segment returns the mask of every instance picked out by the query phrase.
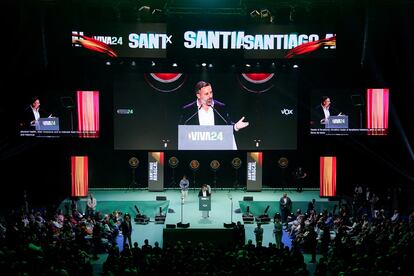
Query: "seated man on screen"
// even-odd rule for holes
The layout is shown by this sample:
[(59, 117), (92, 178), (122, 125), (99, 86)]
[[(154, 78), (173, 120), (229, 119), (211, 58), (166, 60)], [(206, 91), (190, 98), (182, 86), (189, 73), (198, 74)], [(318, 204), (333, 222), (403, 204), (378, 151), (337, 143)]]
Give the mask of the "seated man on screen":
[[(233, 125), (233, 130), (238, 131), (246, 127), (250, 124), (244, 121), (245, 117), (243, 117), (236, 123), (232, 122), (228, 113), (225, 109), (225, 104), (213, 99), (213, 92), (211, 84), (207, 82), (203, 81), (199, 81), (195, 86), (195, 91), (197, 100), (188, 104), (183, 107), (183, 114), (181, 115), (180, 122), (181, 125)], [(233, 136), (233, 149), (237, 149), (235, 141)]]
[(329, 97), (327, 96), (322, 96), (321, 101), (321, 103), (314, 108), (312, 116), (312, 123), (315, 127), (321, 124), (324, 125), (328, 123), (328, 120), (331, 115), (338, 115), (338, 116), (342, 115), (342, 113), (338, 111), (331, 106), (331, 101)]
[(36, 96), (31, 98), (31, 104), (24, 110), (24, 114), (21, 122), (20, 125), (22, 129), (33, 130), (35, 130), (35, 126), (37, 121), (41, 118), (50, 117), (53, 115), (40, 108), (40, 101), (39, 97)]

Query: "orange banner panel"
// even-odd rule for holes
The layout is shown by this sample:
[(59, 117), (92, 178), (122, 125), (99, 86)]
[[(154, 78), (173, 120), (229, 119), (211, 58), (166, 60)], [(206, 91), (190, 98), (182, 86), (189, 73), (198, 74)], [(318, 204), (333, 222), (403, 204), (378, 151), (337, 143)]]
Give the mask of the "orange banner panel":
[(80, 197), (87, 196), (88, 190), (88, 156), (72, 156), (71, 159), (71, 172), (72, 170), (71, 181), (72, 185), (71, 194), (74, 197)]
[(336, 157), (328, 156), (322, 156), (324, 157), (320, 157), (320, 196), (323, 197), (329, 197), (336, 196), (336, 175), (337, 171), (336, 166)]

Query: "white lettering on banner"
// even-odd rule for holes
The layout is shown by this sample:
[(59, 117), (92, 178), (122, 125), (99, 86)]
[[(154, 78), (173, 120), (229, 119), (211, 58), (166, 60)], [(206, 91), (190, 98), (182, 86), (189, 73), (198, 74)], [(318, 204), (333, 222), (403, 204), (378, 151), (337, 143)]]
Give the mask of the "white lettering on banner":
[(286, 109), (281, 110), (281, 114), (284, 115), (293, 115), (293, 109), (289, 109), (285, 108)]
[(168, 36), (165, 34), (143, 33), (138, 34), (136, 33), (131, 33), (127, 36), (129, 41), (128, 46), (131, 48), (157, 49), (166, 49), (168, 43), (172, 44), (172, 35)]
[(188, 139), (192, 141), (223, 141), (224, 137), (223, 139), (224, 136), (222, 131), (193, 131), (188, 133)]
[(122, 37), (110, 36), (93, 36), (93, 38), (108, 45), (122, 45), (123, 43), (123, 39)]
[(345, 119), (333, 119), (330, 121), (334, 124), (341, 124), (345, 123)]
[(81, 38), (84, 34), (85, 33), (81, 31), (77, 32), (79, 31), (72, 31), (72, 46), (77, 47), (83, 47), (80, 44), (76, 43), (74, 45), (73, 41), (75, 41), (79, 39), (83, 39)]
[(194, 48), (195, 46), (195, 42), (196, 34), (193, 32), (189, 31), (184, 33), (184, 41), (185, 39), (184, 46), (186, 48)]
[(158, 170), (158, 162), (149, 162), (149, 180), (152, 181), (157, 181), (158, 175), (157, 176)]
[[(190, 49), (196, 48), (197, 49), (235, 49), (258, 50), (290, 50), (302, 44), (318, 40), (321, 38), (318, 34), (300, 34), (296, 33), (286, 34), (247, 34), (243, 31), (186, 31), (184, 34), (184, 47)], [(327, 33), (324, 38), (330, 38), (335, 34)]]
[[(316, 41), (323, 38), (327, 39), (337, 35), (333, 33), (318, 34), (312, 33), (289, 33), (251, 34), (246, 34), (245, 31), (208, 31), (201, 30), (197, 31), (187, 31), (183, 33), (184, 43), (184, 47), (188, 49), (234, 49), (257, 50), (289, 50), (306, 43)], [(147, 32), (137, 33), (132, 32), (127, 35), (128, 43), (128, 47), (134, 49), (167, 49), (167, 44), (173, 44), (172, 35), (168, 35), (164, 33), (151, 33)], [(123, 45), (125, 37), (114, 35), (98, 35), (87, 35), (107, 45)], [(83, 39), (84, 31), (72, 31), (72, 41)], [(324, 49), (336, 49), (336, 45), (324, 45)], [(76, 47), (82, 47), (77, 43), (71, 43)]]
[(248, 180), (252, 181), (256, 181), (256, 162), (248, 162), (248, 170), (247, 174)]
[(46, 126), (56, 125), (56, 122), (54, 121), (43, 121), (42, 124)]

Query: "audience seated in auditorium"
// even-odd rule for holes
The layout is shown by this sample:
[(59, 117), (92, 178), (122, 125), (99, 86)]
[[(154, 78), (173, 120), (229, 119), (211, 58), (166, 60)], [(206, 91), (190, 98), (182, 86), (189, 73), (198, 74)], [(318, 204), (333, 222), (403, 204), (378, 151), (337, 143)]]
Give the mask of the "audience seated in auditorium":
[[(338, 212), (326, 209), (319, 213), (292, 214), (296, 221), (300, 222), (291, 247), (277, 248), (274, 243), (264, 246), (255, 246), (250, 239), (246, 245), (236, 243), (232, 246), (216, 246), (209, 243), (176, 242), (172, 244), (164, 244), (162, 250), (157, 243), (152, 249), (147, 239), (141, 249), (136, 242), (133, 248), (125, 247), (121, 254), (115, 239), (119, 233), (114, 237), (120, 217), (117, 213), (99, 215), (88, 217), (79, 216), (76, 212), (69, 211), (65, 214), (58, 210), (47, 208), (33, 210), (15, 209), (4, 215), (0, 220), (0, 263), (3, 275), (93, 275), (91, 263), (94, 257), (104, 255), (106, 259), (102, 267), (102, 275), (162, 275), (167, 274), (172, 275), (184, 272), (188, 274), (257, 275), (281, 273), (288, 275), (308, 275), (303, 254), (313, 254), (315, 248), (317, 253), (322, 255), (316, 266), (315, 275), (359, 274), (364, 275), (412, 275), (414, 262), (410, 261), (413, 255), (414, 239), (414, 211), (399, 208), (387, 209), (386, 200), (377, 205), (378, 211), (372, 216), (371, 208), (363, 208), (364, 201), (354, 206), (359, 210), (354, 217), (351, 211), (352, 202), (340, 202)], [(378, 191), (372, 191), (372, 198)]]

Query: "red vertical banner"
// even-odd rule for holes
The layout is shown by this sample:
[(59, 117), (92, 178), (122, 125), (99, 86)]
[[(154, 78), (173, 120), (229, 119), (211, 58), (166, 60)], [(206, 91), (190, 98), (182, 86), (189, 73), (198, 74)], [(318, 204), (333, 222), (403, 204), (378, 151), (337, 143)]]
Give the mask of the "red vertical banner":
[(96, 138), (99, 137), (99, 91), (77, 91), (77, 102), (78, 126), (78, 130), (81, 134), (79, 135), (82, 137)]
[(88, 190), (88, 156), (72, 156), (71, 159), (71, 187), (72, 187), (71, 191), (71, 195), (75, 197), (80, 197), (87, 196)]
[(371, 135), (386, 135), (388, 127), (389, 105), (389, 89), (385, 88), (380, 89), (367, 89), (367, 128), (373, 130), (368, 132)]
[(323, 156), (321, 157), (320, 158), (320, 196), (323, 197), (329, 197), (336, 196), (336, 177), (337, 173), (336, 162), (336, 157), (330, 156)]

